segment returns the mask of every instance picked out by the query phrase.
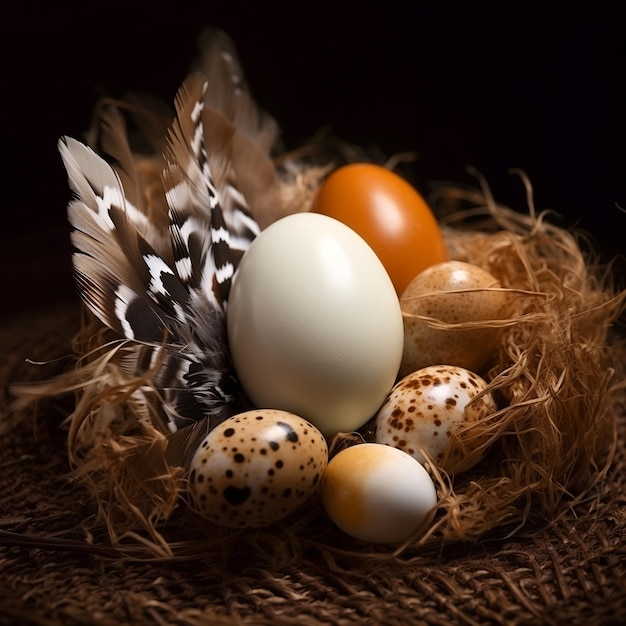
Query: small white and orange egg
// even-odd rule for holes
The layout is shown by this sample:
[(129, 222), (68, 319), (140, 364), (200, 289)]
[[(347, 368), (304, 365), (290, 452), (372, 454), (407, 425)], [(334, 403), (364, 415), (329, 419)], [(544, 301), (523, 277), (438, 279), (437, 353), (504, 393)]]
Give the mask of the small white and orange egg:
[(437, 365), (420, 369), (406, 376), (395, 385), (376, 417), (375, 441), (395, 447), (406, 452), (421, 462), (425, 461), (424, 451), (438, 467), (451, 474), (468, 470), (484, 457), (483, 445), (486, 440), (486, 419), (497, 411), (497, 405), (492, 394), (486, 391), (487, 382), (475, 372), (457, 366)]
[(286, 517), (311, 497), (319, 485), (329, 460), (326, 440), (319, 430), (305, 419), (286, 411), (266, 409), (248, 411), (229, 418), (210, 431), (195, 453), (190, 464), (188, 489), (192, 508), (203, 517), (216, 524), (229, 527), (250, 528), (261, 527)]
[[(400, 372), (401, 377), (425, 366), (444, 363), (457, 365), (475, 371), (480, 371), (495, 351), (501, 336), (501, 329), (492, 321), (500, 319), (505, 315), (508, 298), (497, 279), (488, 271), (474, 264), (454, 260), (432, 265), (413, 278), (400, 296), (404, 326), (404, 348)], [(461, 328), (446, 328), (436, 327), (426, 318), (447, 324), (462, 324)]]
[(381, 544), (395, 544), (420, 535), (426, 530), (434, 517), (437, 503), (437, 494), (435, 486), (428, 472), (416, 459), (397, 448), (375, 443), (362, 443), (344, 449), (330, 459), (322, 485), (322, 501), (327, 514), (337, 527), (350, 536), (363, 541)]

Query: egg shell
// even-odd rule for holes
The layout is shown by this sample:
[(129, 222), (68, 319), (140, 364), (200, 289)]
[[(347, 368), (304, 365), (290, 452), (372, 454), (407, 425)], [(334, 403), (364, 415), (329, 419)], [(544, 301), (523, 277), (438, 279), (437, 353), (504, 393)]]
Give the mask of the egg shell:
[(280, 218), (259, 234), (244, 255), (233, 278), (227, 309), (228, 335), (234, 366), (241, 383), (254, 405), (278, 408), (298, 414), (312, 422), (326, 435), (358, 429), (375, 414), (396, 380), (403, 349), (403, 321), (398, 298), (387, 272), (368, 244), (354, 231), (337, 220), (320, 214), (302, 213)]
[(322, 486), (322, 500), (327, 514), (340, 529), (354, 538), (374, 543), (397, 543), (420, 534), (431, 522), (434, 516), (437, 502), (436, 488), (430, 476), (423, 466), (411, 456), (396, 448), (375, 443), (365, 443), (352, 446), (337, 453), (329, 462)]
[(310, 498), (318, 487), (328, 462), (328, 450), (326, 440), (316, 427), (300, 417), (285, 411), (264, 409), (249, 411), (230, 417), (211, 431), (200, 445), (193, 457), (190, 465), (188, 490), (193, 508), (203, 517), (219, 525), (230, 527), (248, 528), (261, 527), (284, 518)]
[(448, 259), (448, 253), (441, 229), (432, 210), (417, 189), (399, 175), (387, 168), (373, 163), (352, 163), (338, 168), (329, 175), (319, 187), (313, 202), (312, 210), (336, 218), (351, 227), (363, 237), (374, 250), (387, 270), (399, 295), (413, 277), (428, 266)]
[(479, 373), (496, 350), (502, 331), (495, 326), (491, 327), (452, 329), (434, 327), (425, 320), (414, 316), (423, 316), (451, 324), (501, 319), (505, 313), (508, 298), (497, 279), (489, 272), (476, 265), (459, 261), (448, 261), (429, 267), (414, 278), (405, 289), (400, 298), (404, 321), (404, 348), (400, 373), (400, 377), (426, 366), (436, 364), (454, 364)]
[[(496, 412), (497, 406), (492, 395), (488, 392), (475, 399), (487, 386), (486, 381), (476, 373), (457, 366), (438, 365), (426, 367), (406, 376), (395, 385), (376, 417), (375, 442), (397, 447), (422, 462), (426, 461), (421, 449), (442, 469), (453, 474), (468, 470), (485, 456), (480, 446), (486, 441), (485, 425), (481, 420)], [(464, 427), (472, 427), (466, 433)]]

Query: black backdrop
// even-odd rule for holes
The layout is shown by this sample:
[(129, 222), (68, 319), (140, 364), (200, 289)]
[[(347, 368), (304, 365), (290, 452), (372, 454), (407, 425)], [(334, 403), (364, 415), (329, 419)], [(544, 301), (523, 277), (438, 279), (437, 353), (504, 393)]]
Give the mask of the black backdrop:
[(497, 199), (524, 209), (524, 195), (519, 179), (509, 174), (509, 168), (522, 168), (532, 180), (538, 209), (550, 208), (562, 214), (567, 225), (577, 224), (594, 234), (607, 257), (622, 252), (626, 217), (616, 206), (626, 207), (626, 97), (622, 94), (626, 72), (626, 3), (615, 1), (559, 10), (547, 1), (538, 9), (531, 3), (412, 2), (402, 8), (396, 2), (379, 2), (364, 9), (358, 2), (255, 3), (206, 0), (200, 3), (89, 2), (78, 9), (50, 3), (41, 9), (22, 3), (5, 15), (0, 42), (1, 63), (0, 134), (3, 155), (0, 264), (2, 313), (45, 304), (72, 295), (65, 207), (70, 192), (55, 145), (60, 134), (80, 135), (87, 125), (94, 100), (103, 88), (117, 94), (129, 89), (153, 92), (171, 102), (195, 55), (197, 34), (206, 25), (222, 27), (234, 38), (255, 98), (279, 120), (286, 145), (294, 148), (327, 124), (336, 136), (366, 146), (375, 145), (388, 156), (398, 151), (416, 151), (420, 158), (410, 167), (414, 183), (425, 191), (432, 180), (472, 181), (465, 169), (470, 164), (485, 175)]

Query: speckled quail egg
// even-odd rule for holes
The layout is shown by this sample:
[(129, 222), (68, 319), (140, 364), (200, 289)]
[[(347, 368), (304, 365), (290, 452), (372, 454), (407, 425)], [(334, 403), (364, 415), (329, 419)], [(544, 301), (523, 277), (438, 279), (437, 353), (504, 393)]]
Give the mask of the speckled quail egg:
[(192, 507), (202, 516), (219, 525), (230, 527), (247, 528), (261, 527), (284, 518), (310, 498), (318, 486), (328, 463), (328, 450), (325, 438), (316, 427), (304, 419), (287, 411), (267, 409), (246, 411), (228, 418), (209, 433), (193, 456), (190, 466), (188, 487)]
[[(460, 366), (477, 372), (481, 371), (497, 347), (501, 334), (500, 328), (492, 322), (503, 317), (508, 300), (507, 293), (501, 289), (500, 283), (491, 273), (476, 265), (460, 261), (447, 261), (430, 266), (412, 279), (400, 296), (404, 326), (404, 347), (399, 376), (403, 376), (422, 367), (444, 363)], [(475, 323), (474, 327), (444, 328), (436, 327), (427, 318), (448, 324), (458, 324)]]
[(483, 445), (486, 439), (486, 418), (496, 412), (497, 406), (491, 393), (486, 392), (479, 396), (487, 387), (486, 381), (474, 372), (457, 366), (437, 365), (423, 368), (406, 376), (395, 385), (376, 417), (376, 441), (404, 450), (422, 463), (425, 459), (422, 449), (442, 469), (452, 474), (468, 470), (484, 457)]

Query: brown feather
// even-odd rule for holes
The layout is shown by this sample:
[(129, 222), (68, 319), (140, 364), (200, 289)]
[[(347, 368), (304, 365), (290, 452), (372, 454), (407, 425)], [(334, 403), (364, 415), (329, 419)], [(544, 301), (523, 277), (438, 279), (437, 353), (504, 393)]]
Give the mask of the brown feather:
[(226, 119), (233, 129), (231, 153), (232, 168), (237, 188), (245, 196), (251, 211), (262, 229), (282, 215), (281, 186), (272, 158), (272, 151), (276, 149), (279, 141), (280, 133), (277, 121), (252, 99), (235, 46), (226, 33), (213, 29), (205, 29), (200, 38), (201, 52), (194, 68), (202, 73), (208, 83), (204, 98), (206, 116), (209, 110)]

